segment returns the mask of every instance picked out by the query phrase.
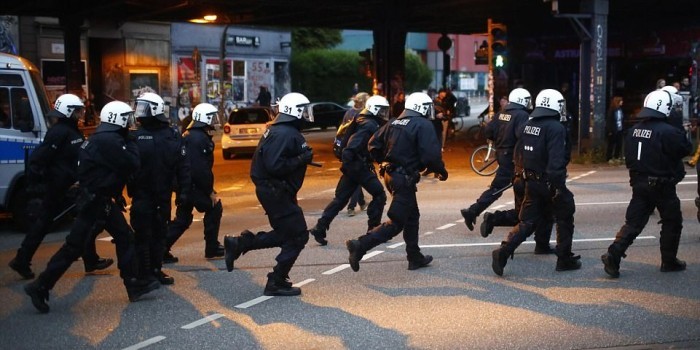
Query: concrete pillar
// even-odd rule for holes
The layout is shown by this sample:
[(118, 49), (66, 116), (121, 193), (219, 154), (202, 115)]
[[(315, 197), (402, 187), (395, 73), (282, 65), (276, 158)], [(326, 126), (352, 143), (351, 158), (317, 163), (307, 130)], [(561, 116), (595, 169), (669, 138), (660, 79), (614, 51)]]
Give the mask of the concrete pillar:
[(80, 47), (81, 27), (84, 20), (82, 17), (68, 16), (63, 16), (59, 18), (59, 23), (63, 29), (64, 33), (64, 40), (66, 71), (66, 91), (83, 98), (82, 82), (83, 76), (81, 72), (81, 54)]

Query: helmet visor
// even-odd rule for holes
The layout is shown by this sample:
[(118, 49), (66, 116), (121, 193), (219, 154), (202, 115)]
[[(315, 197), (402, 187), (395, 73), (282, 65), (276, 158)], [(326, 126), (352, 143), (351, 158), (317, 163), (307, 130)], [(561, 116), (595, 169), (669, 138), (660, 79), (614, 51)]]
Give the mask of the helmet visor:
[(380, 107), (376, 114), (379, 118), (386, 121), (388, 120), (389, 112), (389, 108), (385, 106), (381, 106), (383, 107)]
[(135, 114), (137, 118), (144, 118), (153, 117), (152, 113), (151, 112), (151, 103), (147, 101), (143, 100), (138, 100), (136, 104), (136, 109)]
[(78, 105), (70, 105), (72, 106), (68, 106), (69, 115), (66, 117), (71, 118), (78, 120), (82, 118), (85, 114), (85, 110), (84, 106)]
[(424, 114), (427, 119), (431, 120), (435, 120), (435, 111), (433, 103), (426, 103), (425, 105), (424, 103), (425, 114)]
[(302, 118), (306, 121), (310, 123), (313, 123), (314, 121), (313, 115), (310, 114), (308, 110), (308, 104), (304, 104), (300, 105), (297, 105), (298, 108), (303, 108), (302, 114)]

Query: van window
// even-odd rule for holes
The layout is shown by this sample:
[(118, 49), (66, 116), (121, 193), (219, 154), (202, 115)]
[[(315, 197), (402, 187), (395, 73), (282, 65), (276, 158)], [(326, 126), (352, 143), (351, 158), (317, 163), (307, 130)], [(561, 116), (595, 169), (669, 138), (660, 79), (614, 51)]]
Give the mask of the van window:
[(266, 124), (269, 120), (268, 112), (263, 109), (243, 109), (241, 110), (235, 110), (230, 114), (228, 124)]
[(9, 129), (12, 125), (12, 117), (10, 101), (9, 96), (9, 89), (4, 87), (0, 88), (0, 128)]
[(13, 88), (11, 91), (11, 95), (12, 109), (14, 112), (12, 116), (12, 128), (25, 132), (33, 129), (33, 121), (34, 119), (30, 102), (26, 89), (22, 88)]

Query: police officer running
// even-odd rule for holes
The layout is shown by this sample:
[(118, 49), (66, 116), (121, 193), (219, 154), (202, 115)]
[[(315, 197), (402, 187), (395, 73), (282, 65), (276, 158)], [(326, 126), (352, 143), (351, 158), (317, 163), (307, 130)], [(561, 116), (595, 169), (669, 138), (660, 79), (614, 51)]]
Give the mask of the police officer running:
[(160, 283), (155, 280), (137, 279), (138, 260), (135, 253), (134, 234), (123, 216), (124, 206), (122, 192), (126, 183), (139, 167), (139, 155), (136, 143), (129, 137), (128, 128), (134, 112), (127, 104), (119, 101), (114, 101), (105, 105), (100, 114), (101, 122), (90, 139), (83, 143), (79, 157), (78, 175), (81, 192), (77, 201), (78, 215), (72, 228), (60, 250), (54, 254), (48, 263), (46, 270), (40, 274), (38, 278), (24, 287), (25, 292), (29, 295), (35, 308), (44, 314), (49, 311), (48, 299), (50, 291), (75, 260), (83, 253), (86, 240), (92, 238), (91, 232), (96, 228), (104, 228), (114, 239), (118, 260), (118, 266), (130, 301), (135, 301), (142, 295), (160, 287)]
[[(29, 182), (28, 193), (33, 196), (41, 196), (41, 207), (35, 221), (24, 238), (15, 258), (10, 261), (9, 266), (25, 279), (31, 279), (35, 277), (30, 267), (32, 258), (54, 222), (54, 218), (64, 209), (65, 195), (77, 180), (78, 157), (84, 138), (78, 127), (78, 121), (85, 115), (85, 106), (78, 96), (71, 94), (65, 94), (58, 97), (52, 110), (46, 115), (55, 122), (46, 134), (42, 143), (32, 152), (27, 169), (27, 177)], [(105, 269), (114, 263), (112, 259), (99, 258), (95, 251), (95, 243), (93, 239), (86, 242), (88, 250), (83, 258), (86, 272)]]
[(387, 213), (389, 220), (376, 227), (357, 239), (347, 241), (346, 246), (349, 252), (349, 262), (353, 271), (359, 271), (359, 263), (364, 254), (372, 248), (389, 240), (403, 231), (409, 270), (414, 270), (427, 266), (433, 260), (432, 256), (422, 254), (418, 245), (418, 235), (420, 214), (416, 197), (417, 184), (420, 179), (420, 171), (426, 169), (437, 174), (440, 181), (445, 181), (449, 176), (442, 160), (441, 147), (433, 126), (429, 119), (433, 117), (433, 102), (427, 94), (417, 91), (406, 98), (404, 112), (396, 119), (379, 129), (369, 141), (369, 151), (374, 160), (382, 163), (379, 173), (383, 176), (387, 188), (392, 195), (392, 200)]
[(499, 249), (492, 251), (492, 270), (501, 277), (508, 258), (512, 256), (517, 247), (540, 226), (554, 215), (556, 219), (557, 242), (556, 253), (558, 257), (556, 271), (576, 270), (581, 267), (580, 256), (575, 256), (571, 253), (575, 209), (574, 196), (565, 185), (566, 167), (569, 157), (566, 153), (567, 149), (567, 129), (560, 121), (565, 114), (565, 101), (560, 92), (552, 89), (544, 89), (537, 95), (534, 109), (523, 130), (522, 139), (523, 162), (525, 185), (525, 195), (520, 214), (520, 222), (510, 233)]
[(356, 120), (357, 125), (354, 133), (350, 135), (342, 152), (342, 164), (340, 169), (342, 174), (338, 182), (333, 200), (327, 205), (317, 223), (310, 231), (319, 245), (327, 245), (326, 234), (331, 222), (348, 202), (359, 185), (363, 188), (373, 197), (367, 208), (368, 222), (367, 232), (380, 224), (384, 206), (387, 198), (383, 187), (378, 178), (369, 153), (367, 145), (370, 139), (379, 128), (379, 124), (384, 124), (388, 118), (389, 103), (383, 96), (375, 95), (366, 100), (365, 106)]
[(177, 180), (180, 200), (189, 198), (191, 189), (190, 167), (185, 145), (179, 132), (171, 128), (168, 117), (164, 113), (164, 101), (158, 94), (147, 92), (136, 98), (136, 117), (141, 127), (133, 133), (141, 159), (141, 166), (127, 187), (129, 195), (132, 199), (130, 214), (131, 225), (135, 232), (142, 276), (154, 276), (164, 285), (174, 284), (174, 279), (162, 271), (162, 261), (165, 251), (165, 240), (171, 216), (171, 200), (173, 183)]
[(625, 252), (645, 227), (654, 208), (658, 209), (661, 219), (660, 245), (661, 259), (660, 272), (684, 271), (687, 263), (676, 258), (682, 229), (682, 216), (679, 199), (676, 192), (676, 184), (686, 176), (681, 159), (692, 152), (692, 145), (685, 137), (684, 132), (666, 122), (673, 107), (673, 97), (668, 91), (658, 90), (648, 94), (644, 101), (644, 106), (638, 115), (642, 120), (629, 130), (625, 140), (625, 158), (630, 177), (630, 184), (632, 188), (632, 197), (626, 211), (625, 223), (616, 235), (615, 241), (608, 247), (608, 251), (601, 256), (605, 272), (615, 278), (619, 277), (620, 259), (626, 256)]
[(277, 263), (268, 277), (263, 295), (274, 296), (292, 296), (301, 294), (300, 288), (293, 286), (289, 279), (289, 273), (308, 240), (309, 234), (303, 212), (297, 201), (297, 194), (303, 183), (307, 166), (313, 159), (313, 153), (300, 131), (305, 119), (312, 122), (307, 113), (307, 107), (310, 102), (305, 96), (299, 93), (289, 93), (280, 100), (278, 106), (278, 114), (261, 138), (252, 160), (250, 173), (251, 179), (255, 185), (257, 197), (267, 216), (273, 231), (253, 233), (247, 230), (243, 231), (238, 237), (228, 236), (224, 238), (226, 268), (229, 272), (233, 270), (235, 260), (243, 254), (251, 250), (280, 247), (281, 251), (276, 258)]
[[(178, 195), (176, 199), (176, 218), (169, 224), (166, 242), (166, 251), (163, 259), (164, 263), (173, 263), (180, 260), (171, 254), (170, 250), (175, 243), (189, 227), (193, 220), (192, 209), (204, 214), (203, 223), (204, 227), (205, 255), (207, 259), (224, 257), (224, 249), (218, 240), (218, 236), (223, 209), (221, 202), (214, 189), (214, 175), (212, 170), (214, 162), (214, 150), (215, 144), (212, 138), (214, 129), (213, 124), (218, 112), (217, 108), (207, 103), (200, 103), (193, 111), (193, 119), (184, 135), (186, 150), (190, 162), (191, 178), (191, 184), (183, 183), (177, 185)], [(188, 192), (185, 188), (190, 186), (191, 198), (182, 195)]]

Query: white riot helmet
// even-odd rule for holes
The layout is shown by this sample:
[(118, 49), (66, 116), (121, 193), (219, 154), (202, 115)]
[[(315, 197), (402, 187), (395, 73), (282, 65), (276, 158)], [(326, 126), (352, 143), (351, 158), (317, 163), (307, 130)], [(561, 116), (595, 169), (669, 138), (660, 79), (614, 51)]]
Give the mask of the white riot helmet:
[(402, 115), (411, 116), (422, 116), (432, 120), (434, 117), (433, 100), (425, 93), (419, 92), (415, 92), (406, 97), (404, 113), (403, 111)]
[(54, 109), (47, 115), (52, 117), (67, 118), (78, 118), (78, 114), (74, 112), (84, 109), (84, 105), (81, 99), (77, 96), (73, 94), (63, 94), (57, 98), (54, 105)]
[[(516, 104), (524, 107), (528, 109), (532, 108), (531, 94), (525, 89), (521, 88), (514, 88), (510, 93), (508, 97), (509, 104)], [(511, 107), (516, 107), (515, 105)]]
[(208, 103), (200, 103), (193, 109), (192, 114), (192, 121), (187, 128), (188, 130), (192, 128), (200, 128), (213, 125), (214, 120), (218, 115), (218, 108)]
[(308, 98), (302, 94), (293, 92), (285, 95), (280, 99), (277, 105), (278, 111), (277, 117), (273, 120), (272, 124), (287, 122), (303, 119), (309, 122), (314, 122), (313, 117), (309, 115), (307, 108), (310, 102)]
[(96, 132), (101, 131), (116, 131), (129, 128), (133, 124), (134, 112), (128, 104), (120, 101), (113, 101), (106, 104), (102, 109), (100, 113), (100, 125), (97, 127)]
[(683, 101), (683, 97), (678, 94), (678, 90), (673, 86), (668, 85), (663, 87), (660, 90), (666, 91), (670, 93), (672, 97), (673, 103), (673, 107), (677, 109), (683, 108), (682, 107)]
[(656, 90), (648, 94), (645, 99), (642, 110), (638, 113), (638, 118), (667, 118), (670, 114), (673, 103), (673, 99), (671, 93), (665, 90)]
[(164, 113), (164, 108), (165, 104), (163, 99), (159, 95), (150, 92), (146, 92), (137, 97), (136, 102), (136, 111), (135, 113), (137, 118), (149, 118), (154, 117), (159, 120), (165, 122), (169, 122), (168, 117)]
[(388, 100), (384, 97), (380, 95), (374, 95), (369, 97), (365, 103), (365, 108), (359, 113), (365, 115), (371, 115), (376, 116), (384, 120), (388, 120), (388, 114), (389, 104)]
[(536, 97), (534, 109), (530, 116), (532, 118), (548, 116), (557, 116), (560, 120), (566, 117), (566, 105), (564, 97), (559, 91), (552, 89), (544, 89)]

